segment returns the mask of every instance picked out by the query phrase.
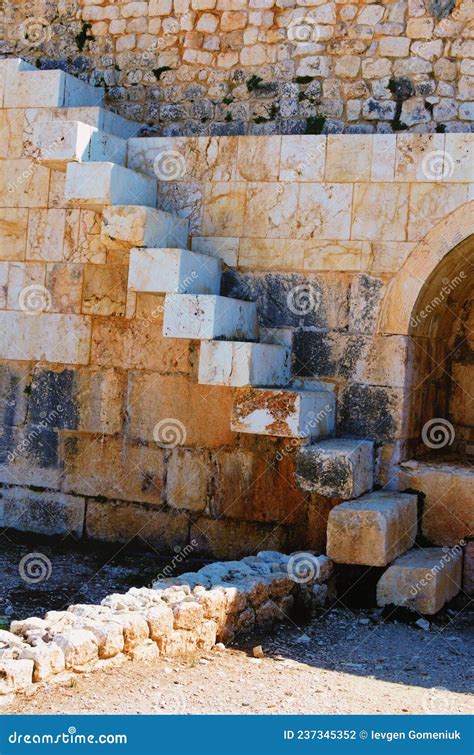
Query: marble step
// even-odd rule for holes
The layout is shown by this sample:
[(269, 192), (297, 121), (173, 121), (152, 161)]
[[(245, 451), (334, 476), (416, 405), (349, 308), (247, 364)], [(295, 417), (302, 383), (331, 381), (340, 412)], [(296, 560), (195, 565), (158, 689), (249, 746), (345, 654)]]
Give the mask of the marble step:
[(124, 166), (126, 161), (127, 140), (104, 132), (90, 125), (76, 121), (52, 121), (50, 122), (37, 124), (33, 130), (32, 145), (37, 150), (36, 159), (43, 164), (53, 169), (65, 172), (70, 162), (109, 162)]
[(243, 341), (257, 340), (257, 312), (255, 303), (214, 295), (168, 294), (165, 299), (164, 312), (163, 333), (166, 337), (208, 340), (217, 339)]
[(236, 432), (302, 439), (315, 439), (328, 436), (334, 432), (335, 422), (335, 395), (328, 391), (305, 391), (259, 388), (243, 388), (236, 392), (231, 419), (231, 429)]
[(102, 88), (93, 86), (61, 70), (40, 70), (20, 59), (8, 59), (3, 61), (5, 90), (3, 107), (8, 108), (84, 107), (101, 105), (104, 97), (104, 92)]
[(430, 615), (437, 613), (445, 604), (458, 594), (461, 588), (462, 572), (462, 547), (458, 545), (451, 548), (414, 548), (395, 560), (383, 574), (377, 585), (377, 602), (379, 606), (393, 605), (403, 607), (418, 613)]
[(352, 498), (356, 498), (372, 489), (374, 482), (374, 446), (372, 442), (367, 440), (338, 438), (331, 438), (306, 447), (299, 450), (296, 457), (295, 479), (301, 489), (327, 497), (347, 500)]
[(131, 248), (128, 284), (128, 289), (135, 292), (158, 293), (199, 294), (218, 294), (220, 289), (221, 271), (221, 263), (219, 259), (178, 248)]
[(65, 195), (66, 200), (74, 206), (99, 211), (105, 206), (130, 204), (155, 206), (157, 195), (157, 182), (152, 178), (111, 162), (97, 162), (93, 163), (69, 163), (66, 172)]
[(281, 345), (257, 343), (221, 341), (204, 341), (201, 345), (199, 359), (199, 368), (198, 379), (201, 384), (232, 386), (236, 387), (251, 386), (284, 386), (288, 384), (290, 377), (290, 349)]
[(385, 566), (413, 546), (417, 531), (417, 495), (388, 491), (376, 491), (334, 507), (329, 514), (327, 529), (327, 554), (335, 563), (375, 566)]
[(188, 244), (189, 226), (188, 220), (172, 213), (162, 210), (150, 207), (138, 205), (117, 205), (103, 208), (101, 236), (102, 240), (106, 246), (115, 245), (119, 243), (134, 247), (168, 247), (187, 248)]

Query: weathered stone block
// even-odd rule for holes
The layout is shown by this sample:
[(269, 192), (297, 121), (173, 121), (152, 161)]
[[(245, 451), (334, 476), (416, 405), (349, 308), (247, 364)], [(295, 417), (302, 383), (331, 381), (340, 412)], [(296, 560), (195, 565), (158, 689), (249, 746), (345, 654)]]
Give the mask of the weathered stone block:
[(184, 513), (170, 513), (158, 511), (134, 504), (106, 503), (89, 502), (86, 517), (86, 533), (89, 538), (106, 542), (120, 542), (129, 543), (131, 539), (135, 538), (136, 542), (144, 547), (159, 548), (162, 553), (175, 554), (174, 548), (178, 546), (184, 547), (188, 541), (189, 533), (189, 519)]
[(413, 545), (417, 530), (417, 496), (387, 491), (380, 491), (363, 496), (357, 500), (341, 504), (332, 509), (329, 515), (327, 534), (328, 539), (327, 552), (329, 558), (338, 563), (374, 566), (384, 566)]
[(370, 441), (341, 439), (326, 440), (299, 450), (296, 459), (296, 472), (295, 477), (298, 485), (303, 489), (324, 496), (345, 499), (355, 498), (372, 489), (374, 478), (374, 458), (373, 445)]
[(69, 669), (79, 669), (87, 667), (96, 662), (98, 658), (98, 644), (96, 639), (92, 633), (88, 631), (79, 629), (72, 629), (53, 635), (53, 641), (60, 647), (64, 654), (65, 666)]
[(37, 492), (26, 488), (18, 487), (4, 490), (0, 500), (0, 522), (2, 527), (6, 527), (25, 532), (33, 532), (50, 536), (72, 534), (80, 538), (83, 532), (85, 512), (85, 503), (84, 498), (51, 492)]
[(32, 485), (55, 489), (59, 487), (60, 472), (59, 465), (59, 444), (57, 431), (38, 425), (29, 425), (19, 428), (15, 428), (5, 425), (0, 431), (0, 478), (3, 483), (17, 484), (20, 479), (24, 485)]
[(197, 541), (196, 552), (219, 558), (238, 558), (257, 551), (261, 546), (263, 541), (270, 548), (286, 550), (285, 545), (287, 536), (283, 527), (272, 524), (266, 524), (219, 519), (213, 519), (202, 517), (191, 525), (191, 540)]
[(0, 695), (5, 695), (27, 688), (32, 682), (34, 665), (33, 661), (28, 659), (12, 660), (0, 660)]
[(125, 315), (125, 308), (127, 292), (127, 284), (128, 266), (117, 264), (111, 264), (101, 265), (84, 265), (84, 282), (82, 296), (82, 313), (106, 316), (110, 315), (121, 316)]
[(231, 421), (231, 427), (234, 432), (261, 434), (279, 437), (310, 438), (325, 437), (333, 432), (335, 421), (335, 396), (328, 391), (298, 391), (249, 388), (251, 389), (239, 389), (234, 402)]
[(387, 440), (401, 437), (405, 413), (403, 389), (395, 389), (379, 386), (362, 385), (353, 383), (343, 390), (339, 400), (339, 431), (343, 434), (383, 440)]
[(26, 241), (28, 221), (28, 209), (5, 208), (0, 210), (0, 259), (5, 260), (23, 260), (25, 256)]
[(81, 207), (93, 209), (100, 211), (103, 206), (116, 205), (135, 205), (139, 203), (152, 207), (156, 206), (157, 190), (156, 180), (111, 162), (97, 162), (95, 163), (69, 163), (66, 170), (65, 197), (69, 206)]
[(124, 652), (128, 653), (135, 648), (139, 646), (149, 638), (149, 627), (147, 621), (138, 612), (132, 611), (113, 614), (111, 621), (120, 625), (123, 630), (124, 648)]
[(134, 205), (103, 207), (102, 236), (104, 243), (119, 242), (136, 247), (153, 247), (158, 246), (183, 248), (187, 247), (189, 224), (188, 220), (175, 214), (151, 207)]
[(176, 248), (142, 249), (135, 248), (131, 250), (128, 286), (130, 291), (185, 294), (219, 294), (220, 289), (221, 267), (220, 261), (215, 258)]
[(199, 382), (203, 384), (226, 385), (237, 387), (249, 385), (256, 386), (285, 385), (289, 382), (290, 374), (290, 351), (285, 347), (273, 344), (219, 341), (203, 341), (200, 347), (199, 366)]
[[(31, 360), (70, 364), (87, 364), (89, 360), (90, 338), (91, 327), (89, 318), (77, 315), (61, 314), (52, 314), (41, 312), (23, 311), (25, 312), (3, 311), (0, 315), (0, 358), (16, 360)], [(15, 339), (10, 338), (13, 331), (16, 335)], [(44, 291), (40, 291), (40, 296), (45, 297)], [(30, 302), (31, 306), (38, 306)]]
[(463, 539), (471, 537), (474, 530), (474, 472), (464, 466), (439, 462), (435, 463), (411, 461), (401, 464), (399, 483), (401, 487), (419, 491), (424, 494), (424, 501), (421, 526), (423, 534), (430, 542), (441, 546), (454, 545)]
[(110, 161), (120, 165), (124, 165), (126, 156), (126, 140), (100, 131), (92, 126), (78, 121), (70, 121), (64, 122), (55, 121), (47, 123), (38, 123), (33, 130), (32, 143), (37, 152), (37, 160), (55, 170), (65, 170), (69, 162), (92, 162)]
[(384, 573), (377, 585), (377, 602), (379, 606), (392, 605), (403, 606), (419, 613), (431, 615), (437, 613), (445, 603), (452, 599), (461, 590), (462, 566), (462, 549), (458, 544), (457, 548), (450, 549), (432, 548), (423, 548), (415, 549), (396, 559)]
[(166, 486), (166, 503), (173, 508), (195, 511), (201, 511), (206, 508), (208, 497), (208, 487), (212, 468), (209, 456), (205, 451), (175, 448), (172, 452), (167, 465)]
[(23, 649), (20, 658), (34, 661), (33, 682), (38, 682), (46, 680), (51, 676), (62, 672), (65, 668), (65, 659), (63, 651), (55, 642), (47, 643), (40, 641), (33, 647), (30, 646)]
[(165, 297), (163, 328), (163, 333), (166, 337), (196, 339), (219, 339), (251, 341), (256, 339), (257, 329), (257, 317), (256, 306), (254, 302), (242, 301), (221, 296), (209, 295), (191, 295), (169, 294)]
[(197, 629), (203, 621), (203, 608), (198, 602), (191, 601), (179, 603), (173, 607), (174, 621), (174, 628), (192, 630)]
[(156, 605), (149, 609), (146, 614), (146, 619), (148, 623), (150, 635), (151, 639), (156, 642), (171, 633), (173, 630), (174, 617), (173, 612), (170, 607), (164, 603), (161, 605)]

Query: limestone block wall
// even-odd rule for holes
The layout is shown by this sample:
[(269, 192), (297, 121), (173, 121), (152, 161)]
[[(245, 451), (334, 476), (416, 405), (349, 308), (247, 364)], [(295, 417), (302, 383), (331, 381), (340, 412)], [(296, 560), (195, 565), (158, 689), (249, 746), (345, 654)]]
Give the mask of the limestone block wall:
[(388, 0), (384, 2), (300, 0), (66, 0), (28, 0), (22, 4), (7, 0), (3, 4), (3, 40), (0, 50), (11, 55), (22, 55), (44, 67), (62, 67), (107, 88), (109, 102), (124, 116), (147, 123), (152, 130), (164, 135), (310, 133), (421, 131), (470, 131), (473, 119), (472, 6), (469, 0)]
[[(0, 387), (1, 393), (0, 526), (43, 533), (145, 544), (171, 554), (177, 547), (223, 558), (247, 555), (262, 548), (324, 548), (327, 513), (335, 502), (299, 491), (294, 480), (294, 444), (284, 440), (231, 433), (232, 388), (197, 385), (197, 343), (161, 337), (162, 298), (158, 295), (127, 293), (129, 250), (101, 242), (101, 214), (69, 207), (64, 198), (64, 174), (41, 166), (32, 158), (31, 127), (38, 120), (50, 117), (92, 119), (95, 109), (51, 111), (44, 109), (2, 110), (0, 225)], [(128, 165), (159, 177), (159, 207), (190, 217), (193, 249), (221, 257), (229, 267), (224, 276), (224, 293), (258, 301), (261, 325), (290, 328), (293, 334), (294, 372), (300, 380), (317, 378), (335, 386), (338, 402), (338, 432), (377, 441), (378, 483), (385, 483), (403, 449), (409, 338), (399, 331), (376, 329), (388, 285), (432, 228), (458, 212), (468, 212), (470, 161), (466, 134), (427, 135), (287, 136), (129, 139)], [(156, 428), (162, 422), (177, 435), (177, 442), (157, 443)]]

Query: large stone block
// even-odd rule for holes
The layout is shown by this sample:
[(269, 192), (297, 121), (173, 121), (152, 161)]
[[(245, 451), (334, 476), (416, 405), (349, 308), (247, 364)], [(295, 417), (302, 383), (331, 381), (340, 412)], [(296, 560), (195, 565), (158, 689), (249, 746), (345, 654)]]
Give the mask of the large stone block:
[(253, 553), (257, 553), (263, 545), (271, 549), (286, 551), (287, 533), (283, 527), (272, 524), (233, 521), (228, 519), (213, 519), (201, 517), (191, 525), (191, 541), (196, 541), (196, 553), (223, 559), (240, 558)]
[(189, 295), (171, 294), (166, 296), (165, 303), (163, 326), (163, 333), (166, 337), (209, 340), (207, 339), (221, 339), (249, 341), (255, 340), (257, 335), (257, 315), (255, 303), (220, 296), (206, 295)]
[(26, 659), (16, 660), (0, 660), (0, 695), (6, 695), (26, 688), (33, 682), (33, 673), (34, 665), (33, 660)]
[(399, 487), (420, 491), (424, 497), (421, 525), (423, 535), (432, 543), (442, 546), (453, 546), (461, 540), (472, 537), (474, 530), (474, 472), (466, 466), (439, 462), (410, 461), (400, 465)]
[(327, 439), (299, 450), (296, 459), (296, 472), (295, 477), (298, 484), (303, 490), (314, 492), (322, 496), (338, 498), (346, 500), (357, 497), (372, 489), (374, 478), (374, 456), (373, 445), (370, 441), (343, 439)]
[(82, 207), (100, 211), (103, 206), (128, 204), (132, 205), (143, 204), (152, 207), (156, 206), (157, 188), (156, 181), (152, 178), (115, 164), (111, 162), (98, 162), (94, 163), (69, 163), (66, 170), (65, 197), (69, 206)]
[(8, 108), (13, 107), (26, 108), (98, 106), (102, 102), (104, 94), (102, 88), (92, 86), (81, 80), (60, 70), (45, 70), (41, 71), (36, 69), (23, 70), (23, 65), (15, 71), (12, 67), (7, 73), (4, 106)]
[(418, 548), (412, 550), (395, 560), (383, 574), (377, 585), (377, 602), (379, 606), (391, 605), (402, 606), (423, 614), (431, 615), (436, 613), (460, 591), (462, 574), (462, 549), (459, 545), (451, 550), (444, 548)]
[(0, 208), (24, 208), (45, 207), (49, 190), (50, 170), (44, 166), (36, 165), (29, 159), (8, 159), (0, 161)]
[(31, 485), (55, 489), (59, 487), (60, 474), (59, 451), (59, 440), (57, 431), (49, 428), (46, 423), (39, 425), (26, 425), (22, 427), (12, 427), (5, 424), (0, 430), (0, 481), (9, 484)]
[(220, 261), (215, 258), (191, 252), (185, 249), (160, 247), (162, 248), (141, 249), (135, 248), (131, 250), (128, 284), (129, 290), (139, 292), (171, 293), (182, 294), (219, 294), (220, 289), (221, 267)]
[(189, 225), (188, 220), (175, 214), (151, 207), (136, 205), (118, 205), (111, 207), (103, 207), (102, 238), (105, 244), (120, 242), (135, 247), (170, 247), (187, 248)]
[(82, 537), (85, 513), (85, 500), (81, 497), (50, 492), (39, 492), (20, 487), (4, 489), (0, 499), (0, 526), (24, 532), (33, 532), (50, 536), (57, 535), (73, 535), (78, 538)]
[(199, 382), (203, 384), (226, 385), (238, 387), (250, 385), (255, 386), (287, 385), (290, 378), (290, 350), (286, 347), (274, 344), (216, 341), (203, 341), (200, 346), (199, 365)]
[(5, 260), (23, 260), (25, 255), (28, 221), (28, 209), (5, 208), (0, 210), (0, 259)]
[(165, 448), (171, 449), (177, 446), (194, 446), (215, 447), (223, 445), (230, 445), (234, 439), (230, 426), (230, 419), (233, 396), (225, 387), (203, 386), (192, 382), (187, 376), (134, 373), (130, 377), (129, 403), (130, 409), (129, 432), (131, 436), (155, 442)]
[(105, 316), (114, 315), (123, 316), (125, 312), (127, 289), (127, 282), (128, 266), (120, 264), (109, 264), (103, 265), (84, 265), (84, 281), (82, 295), (82, 314), (91, 314)]
[(310, 438), (314, 439), (332, 434), (335, 423), (335, 395), (327, 391), (272, 390), (261, 388), (238, 389), (232, 410), (231, 427), (234, 432), (238, 432), (305, 439)]
[[(88, 364), (89, 358), (91, 327), (90, 318), (72, 314), (59, 314), (30, 311), (2, 311), (0, 315), (0, 359), (45, 361), (55, 363), (76, 364)], [(45, 291), (40, 288), (36, 293), (32, 290), (30, 299), (25, 298), (25, 306), (37, 307), (38, 296), (45, 302)], [(14, 331), (15, 339), (10, 337)]]
[(161, 310), (159, 306), (153, 309), (151, 315), (145, 319), (103, 318), (95, 318), (93, 324), (91, 362), (104, 367), (116, 367), (122, 369), (142, 369), (155, 371), (190, 373), (190, 350), (189, 343), (185, 341), (172, 341), (161, 336), (160, 330)]
[(212, 468), (209, 453), (205, 451), (175, 448), (172, 452), (167, 464), (166, 485), (166, 503), (173, 508), (195, 511), (201, 511), (206, 508), (208, 500), (208, 489)]
[(382, 440), (391, 440), (400, 438), (403, 434), (404, 421), (406, 417), (406, 409), (403, 389), (352, 383), (343, 390), (339, 400), (339, 432), (343, 434)]
[(417, 496), (387, 491), (379, 491), (364, 496), (356, 500), (341, 504), (333, 508), (329, 514), (327, 534), (327, 555), (337, 563), (373, 566), (384, 566), (413, 545), (417, 530)]
[(125, 165), (127, 140), (102, 132), (86, 123), (70, 121), (53, 121), (48, 123), (39, 123), (33, 128), (32, 145), (37, 151), (37, 158), (39, 162), (55, 170), (61, 170), (65, 171), (69, 162), (105, 162), (110, 161), (120, 165)]
[(164, 477), (164, 452), (162, 448), (122, 442), (123, 440), (90, 435), (75, 436), (64, 433), (63, 451), (64, 463), (64, 490), (90, 496), (102, 496), (112, 499), (120, 499), (160, 504)]
[(189, 518), (183, 513), (173, 512), (169, 513), (130, 503), (89, 502), (86, 517), (86, 533), (88, 538), (98, 541), (128, 543), (133, 540), (137, 544), (147, 548), (151, 547), (161, 553), (175, 555), (177, 546), (184, 547), (188, 541), (189, 535)]

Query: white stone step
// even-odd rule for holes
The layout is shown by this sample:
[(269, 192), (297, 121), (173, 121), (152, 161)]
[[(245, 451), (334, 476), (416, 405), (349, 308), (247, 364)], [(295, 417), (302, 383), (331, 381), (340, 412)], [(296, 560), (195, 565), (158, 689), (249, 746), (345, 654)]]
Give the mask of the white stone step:
[(164, 312), (163, 334), (167, 337), (208, 340), (215, 339), (238, 340), (257, 340), (257, 313), (255, 303), (238, 300), (221, 296), (168, 294), (165, 299)]
[(221, 263), (218, 259), (179, 248), (132, 248), (130, 255), (128, 286), (129, 290), (136, 292), (159, 293), (195, 294), (218, 294), (220, 289), (221, 271)]
[(118, 205), (103, 208), (101, 236), (104, 244), (120, 242), (132, 247), (167, 247), (188, 248), (189, 221), (174, 214), (155, 208), (137, 205)]
[(231, 429), (236, 432), (305, 439), (324, 437), (333, 434), (335, 423), (335, 394), (325, 391), (297, 391), (279, 389), (249, 388), (239, 390), (235, 398), (231, 420)]
[(127, 140), (104, 132), (92, 126), (78, 121), (52, 121), (50, 122), (37, 124), (33, 131), (32, 141), (33, 147), (37, 150), (36, 159), (40, 162), (55, 170), (66, 171), (69, 162), (102, 162), (107, 161), (121, 165), (125, 165), (126, 160)]
[(7, 108), (31, 108), (99, 106), (103, 100), (105, 94), (102, 88), (93, 86), (61, 70), (40, 70), (18, 59), (7, 62), (5, 77), (5, 92), (3, 106)]
[(322, 496), (347, 500), (352, 498), (356, 498), (372, 489), (374, 481), (374, 450), (372, 441), (356, 439), (331, 438), (306, 447), (299, 450), (296, 459), (295, 479), (300, 488), (306, 491), (316, 493)]
[(462, 572), (462, 547), (458, 545), (451, 548), (416, 548), (409, 551), (395, 560), (383, 574), (377, 585), (377, 602), (379, 606), (392, 605), (404, 607), (418, 613), (431, 615), (437, 613), (443, 606), (447, 602), (457, 595), (461, 588)]
[(280, 345), (243, 342), (217, 341), (206, 341), (201, 344), (200, 350), (198, 379), (200, 384), (223, 385), (238, 387), (249, 386), (287, 386), (290, 376), (290, 349)]
[(97, 162), (95, 163), (70, 163), (67, 167), (66, 174), (65, 197), (68, 202), (76, 206), (100, 211), (103, 206), (131, 204), (155, 206), (157, 195), (157, 182), (152, 178), (111, 162)]
[(417, 495), (387, 491), (376, 491), (355, 500), (344, 503), (334, 507), (329, 514), (327, 530), (327, 556), (337, 563), (373, 566), (385, 566), (398, 556), (413, 546), (417, 531)]

